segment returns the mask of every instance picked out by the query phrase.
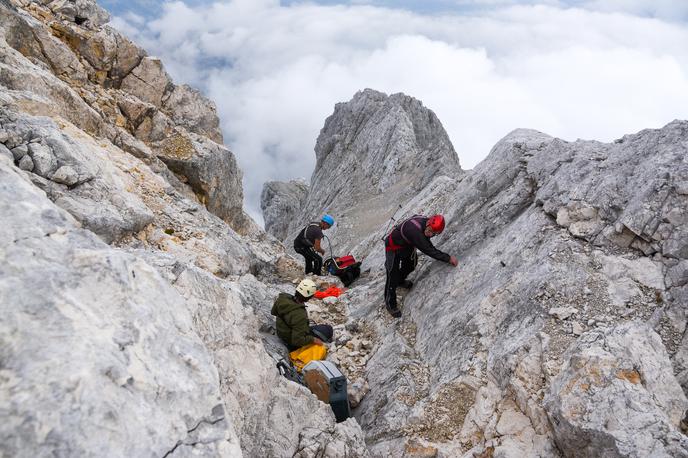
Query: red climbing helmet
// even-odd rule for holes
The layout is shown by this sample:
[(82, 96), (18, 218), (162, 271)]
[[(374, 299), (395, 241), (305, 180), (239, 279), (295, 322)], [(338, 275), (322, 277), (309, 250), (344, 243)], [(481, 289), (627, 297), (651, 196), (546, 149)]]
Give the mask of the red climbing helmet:
[(438, 214), (430, 217), (427, 222), (427, 227), (429, 227), (434, 233), (439, 234), (444, 230), (445, 226), (445, 220), (442, 214)]

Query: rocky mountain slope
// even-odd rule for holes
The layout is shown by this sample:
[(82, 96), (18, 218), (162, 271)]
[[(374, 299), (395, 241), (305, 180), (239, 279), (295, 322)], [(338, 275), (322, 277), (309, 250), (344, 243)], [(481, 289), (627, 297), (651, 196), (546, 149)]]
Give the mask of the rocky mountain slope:
[[(449, 224), (435, 244), (460, 259), (458, 269), (423, 258), (412, 278), (416, 286), (403, 298), (403, 318), (395, 322), (382, 308), (384, 222), (371, 229), (345, 209), (339, 219), (345, 221), (333, 237), (335, 246), (350, 246), (371, 272), (347, 293), (350, 321), (368, 325), (375, 344), (363, 373), (371, 390), (355, 412), (374, 456), (688, 456), (688, 440), (680, 426), (688, 408), (686, 370), (686, 310), (688, 295), (688, 121), (676, 121), (663, 128), (625, 136), (611, 144), (588, 141), (566, 142), (535, 131), (517, 130), (503, 138), (477, 168), (458, 176), (438, 176), (413, 197), (402, 200), (398, 218), (419, 213), (443, 212)], [(347, 189), (332, 184), (350, 168), (342, 158), (342, 166), (316, 169), (317, 183), (331, 183), (324, 187), (312, 183), (308, 198), (330, 212), (330, 197), (336, 195), (338, 208), (385, 207), (390, 215), (401, 200), (397, 194), (347, 197)], [(330, 132), (327, 122), (316, 147), (353, 134), (345, 125)], [(356, 138), (371, 151), (384, 140), (371, 135)], [(318, 212), (308, 207), (287, 218), (302, 222)], [(339, 104), (334, 111), (357, 112), (359, 94), (345, 107)], [(353, 229), (357, 238), (345, 237)], [(425, 176), (421, 166), (416, 175)]]
[[(266, 226), (283, 239), (326, 209), (339, 221), (330, 232), (336, 249), (364, 257), (364, 276), (340, 298), (312, 302), (308, 309), (315, 321), (335, 324), (336, 339), (328, 357), (339, 364), (351, 383), (356, 418), (337, 424), (330, 409), (303, 388), (279, 376), (274, 363), (285, 351), (271, 332), (270, 306), (278, 292), (291, 291), (301, 269), (279, 241), (259, 229), (242, 211), (241, 173), (231, 152), (223, 145), (213, 104), (192, 88), (174, 85), (158, 61), (106, 24), (108, 15), (91, 0), (0, 0), (0, 310), (0, 413), (0, 456), (273, 456), (278, 457), (453, 456), (688, 456), (684, 419), (688, 403), (688, 341), (686, 331), (688, 275), (688, 122), (676, 121), (663, 128), (626, 136), (611, 144), (587, 141), (566, 142), (535, 131), (519, 130), (507, 135), (475, 170), (464, 172), (438, 119), (415, 98), (366, 90), (336, 107), (316, 143), (317, 166), (310, 183), (268, 183), (264, 196)], [(435, 244), (460, 258), (457, 269), (421, 258), (413, 288), (402, 299), (403, 318), (394, 321), (382, 307), (382, 238), (389, 217), (437, 211), (447, 214), (448, 228)]]
[[(288, 382), (276, 372), (274, 360), (264, 347), (271, 337), (260, 333), (272, 320), (268, 311), (277, 292), (293, 290), (294, 270), (281, 245), (256, 227), (242, 212), (241, 173), (231, 152), (223, 146), (214, 105), (192, 88), (174, 85), (159, 62), (106, 24), (107, 13), (90, 0), (29, 2), (1, 0), (0, 5), (0, 211), (3, 216), (0, 228), (0, 391), (0, 456), (43, 456), (367, 456), (362, 431), (354, 419), (337, 425), (331, 411), (304, 388)], [(284, 350), (274, 344), (273, 357)]]

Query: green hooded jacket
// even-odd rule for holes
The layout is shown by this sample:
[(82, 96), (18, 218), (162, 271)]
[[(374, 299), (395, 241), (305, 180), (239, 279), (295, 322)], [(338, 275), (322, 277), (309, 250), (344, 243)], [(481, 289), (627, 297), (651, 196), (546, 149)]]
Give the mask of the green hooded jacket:
[(272, 315), (276, 316), (276, 327), (277, 335), (286, 343), (289, 348), (297, 348), (314, 342), (314, 337), (310, 331), (309, 320), (305, 304), (300, 303), (295, 300), (294, 296), (286, 293), (280, 293), (274, 303), (271, 312)]

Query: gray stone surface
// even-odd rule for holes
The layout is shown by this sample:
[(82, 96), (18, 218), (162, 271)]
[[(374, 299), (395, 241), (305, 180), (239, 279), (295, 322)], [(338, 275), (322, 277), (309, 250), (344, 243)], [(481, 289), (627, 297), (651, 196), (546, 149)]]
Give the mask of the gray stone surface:
[[(7, 148), (29, 144), (47, 148), (54, 159), (46, 176), (22, 171), (0, 153), (0, 301), (4, 318), (0, 326), (0, 410), (7, 413), (0, 428), (0, 455), (169, 456), (573, 456), (591, 453), (585, 444), (595, 444), (610, 456), (683, 456), (686, 439), (679, 427), (688, 381), (685, 263), (688, 258), (687, 121), (626, 136), (611, 144), (588, 141), (566, 142), (532, 130), (516, 130), (502, 139), (473, 171), (463, 172), (439, 120), (416, 99), (367, 90), (335, 108), (316, 144), (317, 166), (300, 213), (277, 192), (265, 207), (274, 222), (294, 214), (295, 226), (328, 210), (338, 219), (330, 234), (337, 250), (351, 251), (363, 261), (363, 276), (341, 297), (308, 305), (314, 321), (334, 323), (337, 337), (329, 355), (356, 385), (356, 418), (336, 425), (330, 410), (302, 388), (281, 378), (273, 365), (286, 351), (273, 334), (270, 306), (278, 291), (290, 292), (302, 276), (299, 265), (278, 241), (256, 228), (241, 210), (241, 174), (230, 151), (218, 144), (214, 109), (196, 93), (173, 85), (155, 58), (136, 62), (143, 52), (92, 19), (77, 25), (64, 9), (66, 2), (32, 2), (13, 0), (0, 4), (0, 137)], [(381, 306), (384, 253), (381, 242), (390, 214), (401, 218), (417, 213), (444, 212), (448, 229), (432, 242), (460, 259), (457, 269), (421, 256), (411, 291), (399, 291), (403, 318), (394, 321)], [(560, 320), (548, 311), (569, 308), (578, 312)], [(588, 416), (576, 416), (571, 406), (587, 409)], [(316, 279), (323, 288), (336, 278)], [(88, 9), (92, 1), (73, 4)]]
[(688, 456), (688, 439), (676, 428), (688, 409), (688, 401), (674, 377), (670, 361), (658, 335), (645, 325), (631, 322), (607, 330), (591, 331), (583, 335), (564, 357), (564, 365), (561, 372), (550, 384), (544, 403), (554, 429), (555, 439), (561, 449), (572, 455), (584, 457), (613, 456), (663, 456), (667, 457)]
[[(87, 132), (93, 134), (101, 134), (103, 127), (102, 119), (98, 112), (83, 99), (75, 89), (54, 74), (49, 62), (45, 62), (41, 45), (36, 37), (43, 35), (33, 30), (47, 30), (45, 26), (20, 9), (15, 11), (0, 2), (0, 53), (4, 57), (0, 67), (0, 86), (3, 90), (3, 103), (21, 107), (22, 111), (50, 116), (58, 116), (79, 126)], [(58, 59), (53, 50), (52, 57)], [(50, 16), (50, 11), (46, 9), (46, 14)], [(30, 59), (25, 58), (26, 53)]]
[(79, 180), (78, 174), (72, 167), (68, 166), (63, 166), (57, 169), (51, 178), (52, 181), (69, 186), (76, 184)]
[(12, 148), (11, 152), (13, 156), (15, 161), (20, 161), (24, 156), (28, 154), (28, 145), (24, 144)]
[(167, 138), (155, 146), (159, 158), (173, 171), (191, 186), (201, 202), (214, 214), (227, 222), (237, 231), (244, 232), (252, 226), (248, 218), (243, 211), (243, 202), (242, 173), (237, 164), (235, 157), (228, 149), (199, 135), (179, 133)]
[(223, 142), (222, 134), (219, 125), (219, 120), (216, 107), (214, 103), (205, 97), (197, 90), (187, 85), (181, 85), (175, 87), (165, 99), (161, 110), (168, 115), (176, 125), (185, 126), (189, 131), (206, 136), (217, 143), (222, 144)]
[[(72, 81), (83, 83), (87, 81), (88, 77), (88, 70), (75, 53), (70, 47), (64, 46), (63, 42), (55, 36), (51, 32), (40, 27), (32, 27), (31, 32), (37, 43), (41, 49), (40, 59), (45, 60), (56, 76), (63, 80)], [(78, 42), (83, 35), (79, 31), (83, 30), (77, 26), (61, 28), (57, 23), (56, 27), (70, 39), (72, 43)]]
[(95, 70), (106, 73), (106, 81), (114, 85), (120, 85), (123, 79), (127, 76), (139, 65), (146, 54), (144, 50), (140, 48), (116, 30), (108, 26), (101, 28), (96, 34), (82, 34), (78, 29), (72, 33), (78, 42), (78, 52)]
[(0, 144), (0, 155), (2, 155), (13, 161), (15, 160), (13, 153), (6, 147), (2, 144)]
[(0, 209), (6, 218), (0, 229), (0, 301), (4, 318), (0, 326), (3, 360), (0, 406), (4, 418), (0, 433), (0, 452), (7, 456), (43, 456), (51, 454), (117, 456), (164, 455), (190, 436), (190, 432), (204, 421), (209, 428), (206, 444), (208, 455), (231, 456), (240, 450), (229, 414), (224, 409), (217, 383), (218, 375), (211, 356), (193, 330), (192, 314), (184, 307), (184, 299), (149, 265), (129, 254), (110, 248), (88, 231), (79, 229), (76, 221), (0, 159)]
[(152, 104), (157, 108), (161, 107), (163, 98), (173, 87), (172, 82), (169, 76), (166, 72), (162, 63), (159, 59), (152, 57), (144, 57), (136, 67), (122, 80), (121, 89), (137, 97), (143, 101)]
[[(688, 204), (670, 183), (683, 181), (688, 169), (684, 161), (688, 122), (674, 122), (659, 130), (649, 130), (625, 137), (621, 143), (576, 142), (568, 143), (531, 130), (515, 130), (496, 145), (486, 160), (458, 180), (440, 176), (404, 204), (397, 217), (442, 211), (448, 219), (446, 232), (434, 240), (437, 247), (458, 257), (460, 266), (456, 269), (420, 256), (420, 265), (411, 277), (415, 288), (403, 295), (403, 319), (394, 324), (381, 307), (384, 254), (380, 240), (386, 225), (379, 225), (352, 249), (371, 271), (349, 294), (352, 318), (360, 317), (374, 329), (376, 348), (365, 369), (371, 390), (356, 410), (374, 455), (397, 454), (393, 439), (403, 430), (438, 445), (448, 440), (472, 447), (469, 456), (492, 449), (515, 456), (575, 455), (576, 449), (556, 440), (540, 396), (561, 369), (561, 356), (585, 331), (637, 319), (649, 322), (676, 365), (680, 380), (685, 380), (685, 351), (677, 324), (682, 318), (669, 313), (673, 305), (664, 301), (672, 294), (663, 272), (676, 279), (677, 262), (657, 254), (669, 251), (680, 258), (685, 221), (681, 216)], [(528, 418), (530, 427), (497, 430), (493, 420), (514, 409)], [(682, 453), (681, 449), (644, 435), (645, 446), (666, 453)], [(684, 394), (656, 385), (647, 388), (650, 393), (662, 392), (680, 406)], [(575, 322), (548, 316), (550, 310), (576, 309)], [(310, 200), (346, 191), (312, 186)], [(664, 424), (671, 437), (683, 443), (677, 422)], [(375, 197), (348, 201), (349, 205), (376, 205)], [(607, 392), (607, 402), (613, 404), (621, 393)], [(675, 386), (670, 372), (666, 375), (668, 386)], [(667, 237), (655, 237), (660, 226)], [(332, 242), (340, 244), (338, 231)], [(360, 231), (365, 222), (350, 230)]]
[(273, 181), (265, 183), (261, 194), (261, 206), (265, 223), (265, 230), (280, 240), (284, 240), (287, 236), (289, 232), (289, 226), (293, 219), (298, 217), (300, 211), (308, 192), (308, 185), (302, 180), (292, 180), (288, 182)]
[(49, 147), (40, 143), (29, 143), (29, 154), (33, 160), (34, 166), (33, 172), (43, 177), (47, 177), (57, 168), (57, 161)]
[(33, 171), (34, 167), (34, 165), (33, 161), (30, 156), (26, 155), (19, 160), (18, 165), (20, 169), (27, 171)]
[(66, 19), (82, 25), (95, 28), (104, 24), (110, 20), (110, 16), (108, 12), (97, 4), (95, 0), (55, 0), (48, 2), (42, 2), (48, 6), (53, 12), (63, 15)]

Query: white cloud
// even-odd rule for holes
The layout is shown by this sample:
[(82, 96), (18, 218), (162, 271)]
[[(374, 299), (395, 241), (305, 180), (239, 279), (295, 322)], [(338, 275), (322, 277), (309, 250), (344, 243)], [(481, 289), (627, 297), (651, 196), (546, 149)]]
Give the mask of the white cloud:
[(655, 17), (671, 20), (684, 20), (688, 19), (688, 2), (681, 0), (576, 0), (579, 6), (600, 11), (609, 12), (617, 12), (622, 11), (632, 14)]
[[(315, 161), (313, 149), (318, 132), (336, 102), (349, 100), (356, 91), (368, 87), (389, 93), (402, 92), (419, 98), (438, 115), (449, 134), (465, 168), (471, 168), (485, 156), (497, 140), (516, 127), (531, 127), (565, 139), (592, 138), (606, 141), (648, 127), (659, 127), (675, 118), (688, 118), (688, 29), (685, 24), (638, 17), (626, 12), (607, 12), (548, 6), (505, 6), (463, 16), (426, 16), (404, 11), (367, 6), (319, 6), (312, 4), (281, 6), (277, 0), (236, 0), (192, 9), (179, 2), (167, 4), (161, 17), (144, 27), (125, 17), (114, 22), (151, 52), (162, 57), (174, 78), (201, 87), (218, 105), (226, 142), (235, 153), (244, 171), (247, 210), (259, 219), (259, 196), (264, 180), (310, 177)], [(613, 10), (611, 0), (588, 8)]]

